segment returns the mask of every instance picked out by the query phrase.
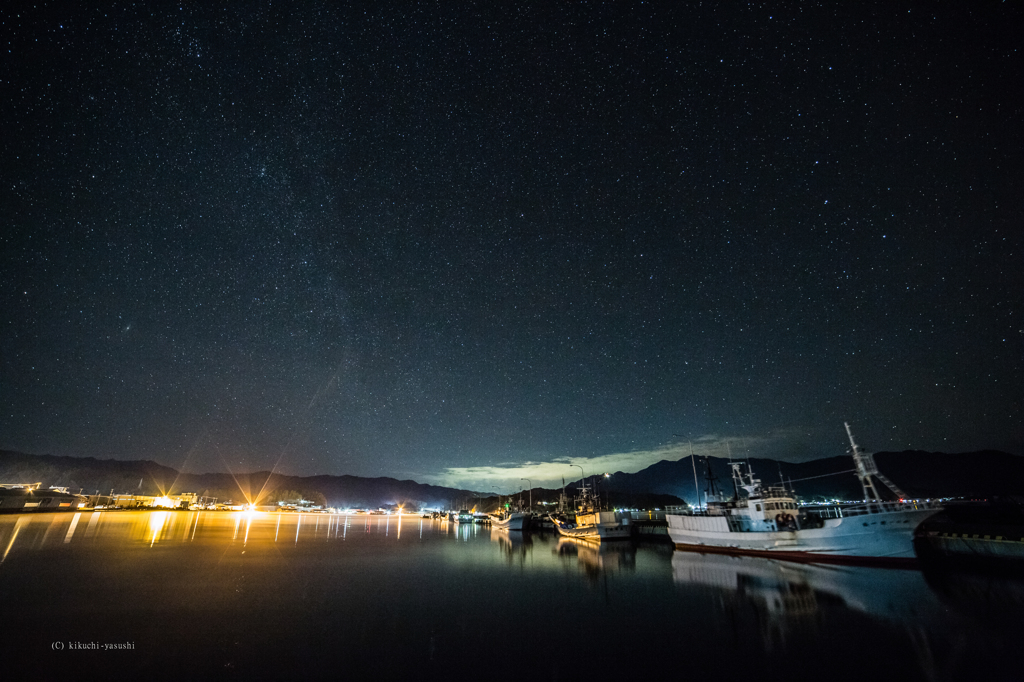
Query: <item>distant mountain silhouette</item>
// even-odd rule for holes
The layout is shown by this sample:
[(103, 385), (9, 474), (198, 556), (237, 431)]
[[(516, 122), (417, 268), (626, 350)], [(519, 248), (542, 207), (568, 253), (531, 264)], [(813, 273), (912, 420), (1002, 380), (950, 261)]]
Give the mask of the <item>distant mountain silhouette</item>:
[[(984, 497), (1024, 493), (1024, 457), (992, 450), (969, 453), (953, 454), (912, 451), (875, 453), (874, 457), (880, 471), (911, 497)], [(839, 456), (792, 464), (769, 459), (752, 458), (748, 460), (756, 478), (767, 484), (792, 481), (792, 487), (802, 499), (860, 499), (863, 495), (859, 480), (852, 471), (854, 464), (850, 456)], [(675, 495), (692, 504), (697, 501), (694, 483), (694, 463), (687, 457), (677, 461), (664, 460), (633, 474), (618, 472), (601, 485), (614, 493), (646, 492)], [(729, 495), (733, 493), (730, 463), (726, 458), (710, 457), (711, 470), (723, 492)], [(696, 477), (703, 498), (705, 487), (706, 459), (699, 456), (696, 460)], [(895, 499), (895, 495), (877, 481), (876, 486), (883, 497)]]
[(302, 493), (318, 492), (324, 495), (330, 505), (339, 507), (372, 508), (397, 504), (434, 507), (471, 506), (476, 497), (475, 492), (423, 484), (408, 480), (323, 475), (307, 477), (289, 476), (264, 471), (237, 475), (222, 473), (189, 474), (146, 460), (126, 461), (64, 456), (34, 455), (10, 451), (0, 451), (0, 483), (42, 482), (44, 486), (67, 486), (71, 492), (87, 494), (112, 492), (150, 495), (193, 492), (223, 501), (230, 500), (241, 502), (256, 498), (261, 491), (292, 490)]
[[(497, 506), (496, 497), (479, 497), (476, 492), (417, 483), (410, 480), (325, 475), (302, 477), (258, 472), (234, 475), (225, 473), (188, 474), (147, 460), (128, 461), (30, 454), (0, 450), (0, 483), (23, 482), (67, 486), (72, 492), (157, 494), (187, 492), (239, 502), (256, 498), (261, 491), (286, 490), (322, 493), (331, 506), (369, 508), (398, 504), (449, 508), (472, 507), (478, 500), (485, 511)], [(920, 451), (874, 453), (878, 469), (906, 493), (915, 497), (986, 497), (1024, 493), (1024, 457), (997, 451), (987, 450), (960, 454), (933, 453)], [(599, 479), (598, 493), (611, 505), (645, 508), (697, 501), (691, 457), (675, 461), (663, 460), (633, 474), (619, 472), (608, 479)], [(768, 485), (785, 479), (802, 499), (861, 499), (862, 491), (849, 455), (795, 463), (755, 458), (747, 460), (757, 477)], [(727, 459), (714, 457), (696, 459), (697, 482), (704, 496), (706, 460), (723, 493), (732, 494), (731, 470)], [(557, 500), (559, 490), (534, 488), (533, 502)], [(878, 488), (883, 497), (896, 497), (879, 483)], [(566, 486), (567, 495), (575, 495), (576, 483)]]

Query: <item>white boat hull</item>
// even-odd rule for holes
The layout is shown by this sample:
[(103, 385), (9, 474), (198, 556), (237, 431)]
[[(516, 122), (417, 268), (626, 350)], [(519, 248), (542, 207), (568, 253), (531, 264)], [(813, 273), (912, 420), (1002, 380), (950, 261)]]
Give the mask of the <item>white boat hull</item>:
[(926, 518), (938, 512), (936, 508), (908, 508), (898, 510), (838, 518), (824, 519), (823, 527), (794, 530), (743, 532), (731, 531), (726, 516), (707, 516), (667, 515), (669, 537), (678, 548), (758, 554), (814, 560), (845, 557), (856, 558), (914, 559), (913, 530)]
[(499, 519), (492, 517), (491, 522), (491, 526), (498, 529), (522, 531), (527, 529), (532, 514), (528, 513), (517, 513), (511, 514), (508, 518), (499, 520)]

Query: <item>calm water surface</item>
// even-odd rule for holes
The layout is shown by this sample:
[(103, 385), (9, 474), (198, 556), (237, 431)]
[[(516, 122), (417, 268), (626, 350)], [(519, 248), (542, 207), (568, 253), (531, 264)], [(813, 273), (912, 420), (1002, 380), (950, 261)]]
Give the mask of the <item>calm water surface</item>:
[(594, 546), (542, 534), (522, 534), (410, 517), (254, 514), (207, 512), (87, 512), (0, 517), (0, 642), (5, 670), (72, 674), (89, 679), (101, 674), (146, 675), (137, 679), (387, 679), (520, 680), (741, 678), (793, 680), (876, 679), (927, 680), (1022, 679), (1024, 672), (1017, 649), (1024, 637), (1024, 580), (980, 574), (814, 566), (673, 551), (669, 544), (623, 543)]

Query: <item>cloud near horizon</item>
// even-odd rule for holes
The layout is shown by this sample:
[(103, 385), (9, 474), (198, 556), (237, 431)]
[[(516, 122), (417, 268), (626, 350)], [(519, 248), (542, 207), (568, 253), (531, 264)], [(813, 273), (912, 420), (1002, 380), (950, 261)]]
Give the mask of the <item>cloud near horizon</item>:
[(676, 461), (690, 456), (691, 448), (695, 456), (729, 457), (730, 453), (737, 458), (754, 456), (788, 436), (789, 432), (779, 431), (766, 436), (731, 437), (712, 434), (704, 435), (687, 442), (668, 443), (651, 449), (608, 454), (592, 457), (553, 457), (549, 460), (470, 467), (450, 467), (438, 474), (425, 475), (426, 482), (440, 486), (506, 494), (531, 487), (557, 488), (561, 486), (563, 477), (566, 482), (580, 479), (580, 466), (587, 476), (618, 472), (635, 473), (663, 460)]

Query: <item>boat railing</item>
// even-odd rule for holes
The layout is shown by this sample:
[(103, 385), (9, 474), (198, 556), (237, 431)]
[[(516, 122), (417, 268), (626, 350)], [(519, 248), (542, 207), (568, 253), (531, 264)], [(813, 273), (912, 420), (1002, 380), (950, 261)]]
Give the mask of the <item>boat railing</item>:
[[(658, 510), (638, 511), (634, 511), (628, 512), (628, 516), (633, 520), (659, 520), (664, 521), (667, 513), (678, 514), (684, 513), (683, 510), (688, 510), (688, 507), (674, 505), (666, 507), (665, 511)], [(676, 509), (681, 511), (672, 511)]]
[(722, 516), (726, 514), (719, 510), (712, 512), (705, 508), (695, 508), (687, 506), (675, 505), (666, 506), (665, 514), (674, 515), (697, 516), (701, 517), (708, 516)]
[(878, 501), (864, 502), (852, 504), (838, 504), (823, 506), (806, 506), (800, 508), (802, 512), (822, 518), (840, 518), (891, 512), (913, 510), (942, 509), (941, 502), (930, 500), (910, 500), (897, 502)]

